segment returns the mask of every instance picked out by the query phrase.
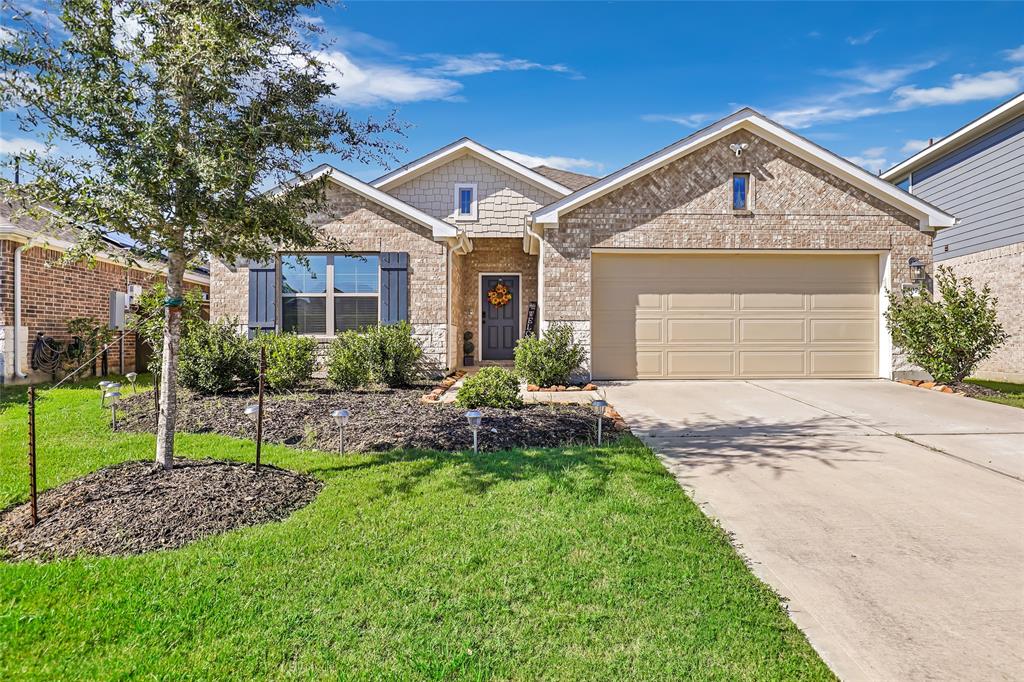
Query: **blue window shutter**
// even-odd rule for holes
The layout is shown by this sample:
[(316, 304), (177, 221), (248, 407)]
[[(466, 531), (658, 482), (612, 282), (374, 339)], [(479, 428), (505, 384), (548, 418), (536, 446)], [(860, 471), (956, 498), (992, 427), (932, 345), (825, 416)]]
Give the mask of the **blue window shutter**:
[(249, 269), (249, 304), (248, 323), (249, 337), (255, 336), (258, 332), (273, 332), (276, 327), (276, 272), (273, 264), (260, 264), (252, 263)]
[(381, 284), (380, 289), (380, 320), (382, 324), (389, 324), (408, 320), (409, 295), (408, 290), (408, 266), (409, 260), (408, 253), (400, 252), (380, 253)]

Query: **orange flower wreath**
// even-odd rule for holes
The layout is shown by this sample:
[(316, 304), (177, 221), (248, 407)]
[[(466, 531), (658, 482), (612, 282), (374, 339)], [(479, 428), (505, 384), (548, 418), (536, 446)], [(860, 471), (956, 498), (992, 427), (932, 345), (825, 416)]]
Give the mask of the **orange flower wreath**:
[(512, 299), (512, 294), (508, 287), (499, 281), (493, 288), (487, 292), (488, 301), (492, 306), (500, 308), (509, 303)]

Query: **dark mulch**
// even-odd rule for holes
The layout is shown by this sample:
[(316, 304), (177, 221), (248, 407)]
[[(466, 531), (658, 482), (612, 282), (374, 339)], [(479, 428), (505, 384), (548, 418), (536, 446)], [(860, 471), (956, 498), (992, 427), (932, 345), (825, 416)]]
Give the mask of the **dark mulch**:
[[(425, 404), (420, 401), (424, 389), (392, 389), (374, 392), (336, 391), (323, 385), (291, 394), (267, 395), (265, 399), (264, 441), (327, 451), (338, 450), (339, 430), (329, 415), (333, 409), (348, 408), (352, 415), (345, 433), (347, 451), (377, 452), (411, 448), (457, 451), (472, 447), (472, 435), (465, 418), (465, 410), (449, 404)], [(534, 405), (515, 410), (483, 408), (480, 449), (500, 450), (518, 447), (555, 447), (593, 442), (596, 436), (596, 421), (587, 405)], [(179, 394), (178, 430), (196, 433), (215, 433), (252, 439), (256, 428), (243, 414), (244, 407), (257, 401), (252, 393), (205, 396), (181, 390)], [(138, 394), (122, 401), (124, 412), (119, 416), (118, 429), (131, 431), (156, 431), (152, 395)], [(610, 434), (613, 422), (606, 418), (602, 427)]]
[(970, 397), (975, 398), (998, 396), (1005, 395), (999, 391), (988, 387), (969, 383), (958, 383), (950, 385), (956, 392), (961, 392)]
[(31, 528), (28, 503), (12, 508), (0, 517), (0, 555), (9, 560), (47, 560), (84, 555), (133, 555), (156, 550), (177, 548), (204, 537), (242, 527), (278, 521), (311, 502), (323, 485), (315, 478), (265, 465), (257, 472), (254, 465), (208, 460), (176, 460), (172, 471), (155, 468), (151, 461), (131, 461), (108, 467), (40, 494), (39, 499), (39, 524)]

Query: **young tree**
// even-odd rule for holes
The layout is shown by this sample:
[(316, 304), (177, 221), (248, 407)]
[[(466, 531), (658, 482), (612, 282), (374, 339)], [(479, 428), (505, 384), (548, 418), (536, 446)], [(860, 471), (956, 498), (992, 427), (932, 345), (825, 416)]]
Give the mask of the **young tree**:
[(265, 260), (276, 248), (306, 249), (317, 245), (317, 235), (303, 217), (324, 205), (323, 181), (293, 186), (290, 192), (267, 195), (260, 188), (295, 177), (315, 153), (377, 161), (389, 158), (392, 146), (384, 134), (399, 131), (393, 120), (357, 122), (328, 103), (333, 91), (313, 43), (317, 29), (302, 14), (331, 0), (58, 0), (50, 13), (7, 7), (7, 20), (0, 38), (0, 105), (17, 110), (21, 127), (44, 135), (69, 153), (27, 153), (21, 161), (31, 180), (13, 189), (25, 205), (52, 207), (51, 221), (68, 221), (87, 233), (81, 250), (98, 249), (106, 231), (126, 234), (139, 245), (139, 256), (166, 260), (167, 270), (160, 406), (156, 458), (165, 468), (172, 465), (176, 408), (175, 387), (184, 274), (189, 264), (209, 256), (232, 262), (238, 259)]
[(933, 299), (924, 287), (917, 296), (904, 296), (891, 292), (885, 317), (895, 345), (905, 351), (909, 360), (924, 369), (937, 381), (943, 383), (957, 383), (970, 376), (979, 363), (990, 356), (993, 351), (1004, 343), (1009, 337), (997, 320), (997, 300), (986, 285), (979, 291), (973, 285), (971, 278), (958, 278), (948, 267), (938, 267), (936, 280), (939, 296)]

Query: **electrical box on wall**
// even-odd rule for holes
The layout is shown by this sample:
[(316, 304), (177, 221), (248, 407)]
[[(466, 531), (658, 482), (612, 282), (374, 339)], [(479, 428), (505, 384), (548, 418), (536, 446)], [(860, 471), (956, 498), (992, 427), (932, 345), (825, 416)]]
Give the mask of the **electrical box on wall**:
[(112, 291), (110, 294), (109, 309), (109, 321), (108, 328), (116, 330), (124, 330), (126, 326), (127, 295), (123, 292)]
[(132, 284), (128, 286), (126, 306), (130, 308), (132, 305), (137, 305), (142, 294), (142, 286), (138, 284)]

